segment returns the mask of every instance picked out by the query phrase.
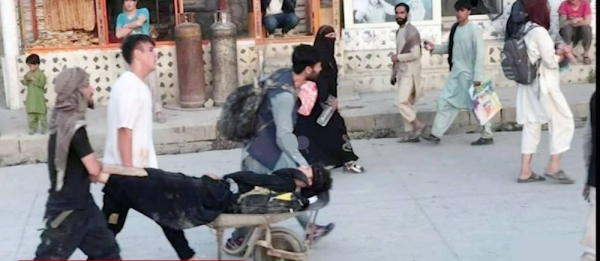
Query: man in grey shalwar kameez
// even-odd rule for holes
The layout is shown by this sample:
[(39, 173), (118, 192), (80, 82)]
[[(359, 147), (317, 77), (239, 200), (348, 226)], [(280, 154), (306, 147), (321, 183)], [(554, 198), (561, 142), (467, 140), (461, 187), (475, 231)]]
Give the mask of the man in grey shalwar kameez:
[[(452, 124), (461, 110), (472, 110), (473, 106), (468, 91), (471, 85), (479, 86), (484, 79), (484, 59), (485, 55), (484, 42), (480, 30), (476, 24), (468, 20), (472, 7), (469, 0), (460, 0), (455, 4), (456, 16), (458, 21), (458, 25), (454, 34), (450, 36), (453, 43), (449, 44), (435, 45), (429, 41), (425, 41), (425, 49), (431, 51), (432, 54), (448, 54), (451, 56), (450, 73), (444, 87), (441, 95), (438, 100), (438, 108), (430, 134), (422, 135), (422, 138), (435, 143), (439, 143), (440, 139)], [(481, 138), (471, 144), (473, 145), (484, 145), (493, 144), (493, 135), (490, 121), (484, 126)]]

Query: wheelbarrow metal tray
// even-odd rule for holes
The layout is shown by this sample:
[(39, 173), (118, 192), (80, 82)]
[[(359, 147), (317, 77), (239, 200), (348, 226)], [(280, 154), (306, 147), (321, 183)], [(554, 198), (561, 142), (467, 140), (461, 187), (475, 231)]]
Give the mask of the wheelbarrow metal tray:
[(309, 205), (309, 207), (302, 211), (298, 212), (265, 214), (221, 214), (212, 222), (208, 224), (209, 227), (214, 228), (234, 228), (250, 226), (255, 226), (266, 225), (280, 222), (290, 218), (295, 217), (309, 211), (313, 211), (318, 210), (326, 206), (329, 202), (329, 192), (325, 192), (317, 195), (317, 201)]

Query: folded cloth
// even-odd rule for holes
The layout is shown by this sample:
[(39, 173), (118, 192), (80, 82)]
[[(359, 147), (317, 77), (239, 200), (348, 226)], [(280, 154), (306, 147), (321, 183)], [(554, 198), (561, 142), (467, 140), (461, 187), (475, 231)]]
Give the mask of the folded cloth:
[(304, 116), (309, 116), (314, 106), (317, 99), (318, 94), (318, 90), (315, 82), (308, 81), (301, 86), (299, 91), (298, 96), (301, 101), (301, 105), (298, 110), (298, 113)]

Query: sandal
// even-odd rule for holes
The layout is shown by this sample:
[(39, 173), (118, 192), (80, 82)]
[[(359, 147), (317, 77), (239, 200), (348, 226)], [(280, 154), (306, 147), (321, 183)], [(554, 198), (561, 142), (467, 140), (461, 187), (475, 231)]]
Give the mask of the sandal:
[(567, 176), (563, 170), (559, 170), (558, 172), (554, 174), (550, 174), (546, 173), (545, 176), (559, 182), (559, 183), (564, 184), (572, 184), (576, 181)]
[(398, 141), (398, 143), (416, 143), (420, 142), (419, 136), (413, 135), (408, 135), (401, 137)]
[(590, 57), (587, 56), (583, 58), (583, 62), (585, 65), (589, 65), (591, 64), (591, 60)]
[(361, 166), (356, 163), (357, 162), (352, 161), (350, 162), (345, 163), (344, 170), (344, 172), (357, 173), (362, 173), (366, 170)]
[(529, 178), (525, 179), (520, 179), (520, 178), (516, 181), (519, 183), (524, 183), (539, 182), (547, 180), (543, 177), (536, 174), (532, 172)]

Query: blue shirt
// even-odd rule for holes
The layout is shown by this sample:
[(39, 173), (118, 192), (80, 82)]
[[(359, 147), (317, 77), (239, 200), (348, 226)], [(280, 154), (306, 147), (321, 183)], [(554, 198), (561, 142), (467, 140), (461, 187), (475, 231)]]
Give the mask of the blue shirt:
[(135, 14), (133, 17), (129, 18), (127, 14), (128, 13), (120, 13), (117, 18), (116, 25), (116, 29), (120, 29), (124, 27), (125, 25), (134, 21), (138, 19), (138, 16), (143, 15), (146, 19), (146, 20), (142, 26), (137, 28), (133, 29), (130, 34), (140, 34), (149, 35), (150, 33), (150, 16), (149, 12), (147, 8), (140, 8), (142, 9), (137, 9)]

